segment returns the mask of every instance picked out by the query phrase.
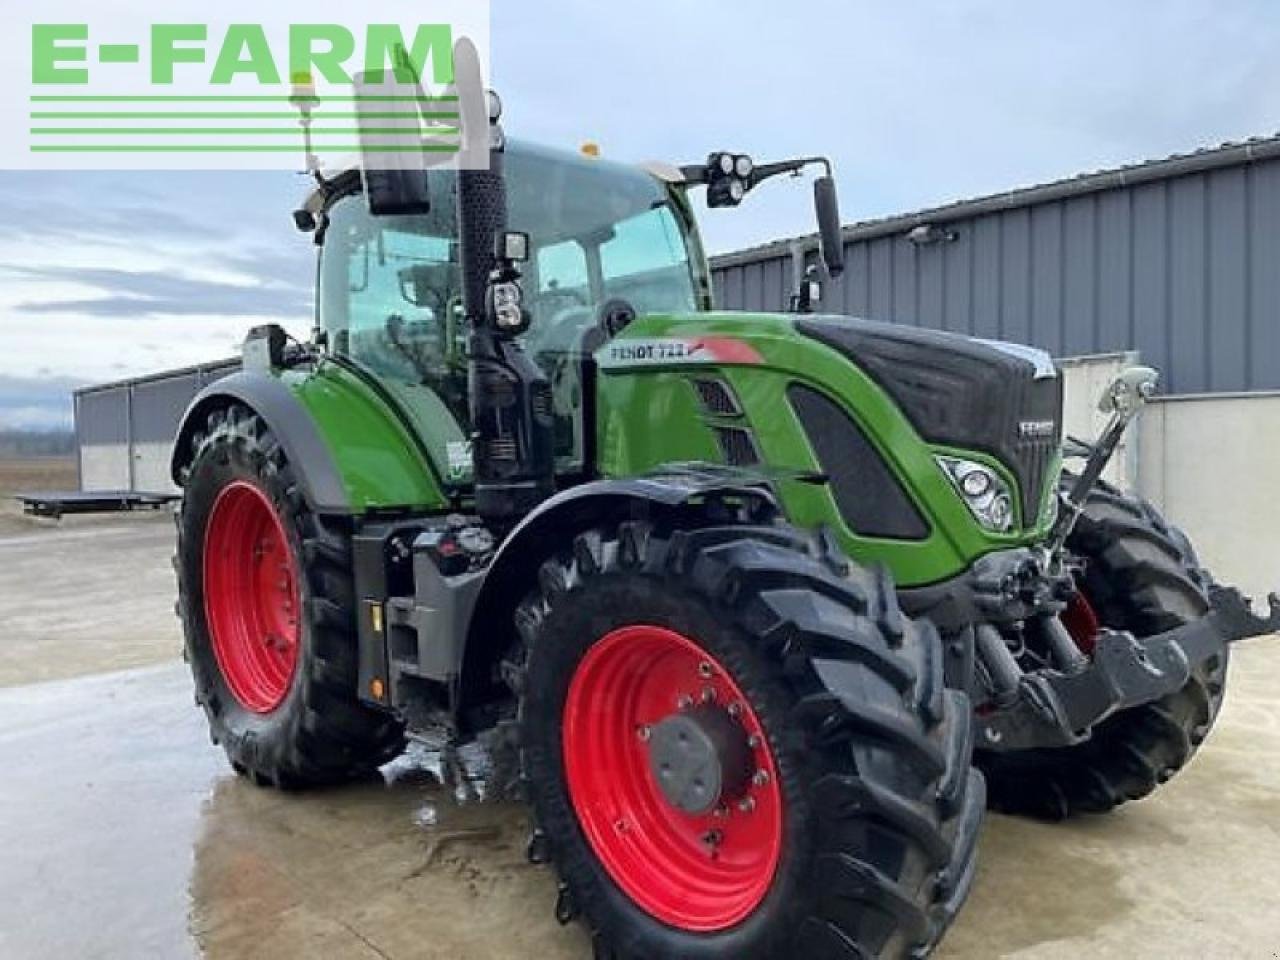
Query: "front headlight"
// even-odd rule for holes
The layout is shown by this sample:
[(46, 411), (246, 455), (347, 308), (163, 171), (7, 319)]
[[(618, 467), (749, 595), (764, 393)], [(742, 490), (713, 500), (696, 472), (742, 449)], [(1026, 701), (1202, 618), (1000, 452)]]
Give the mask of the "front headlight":
[(937, 461), (977, 521), (986, 529), (1000, 533), (1008, 532), (1013, 524), (1013, 499), (1008, 487), (998, 473), (983, 464), (958, 458), (938, 456)]

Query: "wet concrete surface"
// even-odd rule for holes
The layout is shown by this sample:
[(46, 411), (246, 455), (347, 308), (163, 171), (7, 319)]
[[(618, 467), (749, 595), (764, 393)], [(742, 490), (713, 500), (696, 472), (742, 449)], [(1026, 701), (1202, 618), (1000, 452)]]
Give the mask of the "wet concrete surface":
[[(166, 518), (95, 520), (0, 533), (0, 958), (141, 958), (429, 960), (574, 960), (591, 955), (581, 930), (555, 924), (553, 878), (524, 860), (525, 816), (519, 806), (459, 803), (438, 778), (439, 757), (421, 749), (386, 769), (383, 780), (339, 790), (289, 795), (254, 788), (232, 776), (193, 704), (172, 610), (171, 525)], [(1053, 826), (991, 816), (983, 836), (979, 875), (972, 899), (938, 955), (942, 960), (1108, 958), (1280, 958), (1280, 637), (1246, 643), (1235, 651), (1226, 708), (1215, 733), (1189, 768), (1151, 799), (1107, 816)], [(77, 675), (81, 678), (31, 684), (34, 678)], [(136, 662), (160, 666), (103, 673)]]
[(176, 587), (171, 562), (174, 544), (174, 526), (169, 513), (72, 517), (56, 522), (23, 517), (8, 507), (0, 513), (0, 651), (0, 687), (148, 665), (181, 656), (181, 630), (173, 612)]
[[(524, 863), (525, 817), (520, 807), (459, 803), (434, 774), (439, 759), (421, 749), (388, 768), (381, 782), (308, 794), (283, 794), (253, 787), (231, 775), (219, 751), (210, 746), (182, 665), (173, 665), (0, 690), (0, 957), (204, 958), (432, 958), (568, 960), (590, 956), (580, 929), (558, 927), (551, 916), (555, 888), (548, 871)], [(992, 816), (983, 836), (980, 874), (972, 899), (938, 956), (947, 960), (990, 958), (1275, 958), (1280, 948), (1280, 651), (1272, 640), (1249, 643), (1236, 654), (1227, 707), (1218, 730), (1192, 766), (1153, 798), (1110, 816), (1051, 826)]]
[(186, 669), (179, 664), (0, 691), (0, 957), (9, 958), (372, 958), (577, 958), (589, 953), (579, 930), (559, 928), (550, 912), (555, 887), (546, 871), (526, 865), (524, 811), (499, 804), (459, 805), (434, 774), (435, 758), (419, 750), (386, 769), (384, 781), (299, 796), (256, 788), (230, 774), (221, 751), (209, 745), (202, 716), (193, 707)]

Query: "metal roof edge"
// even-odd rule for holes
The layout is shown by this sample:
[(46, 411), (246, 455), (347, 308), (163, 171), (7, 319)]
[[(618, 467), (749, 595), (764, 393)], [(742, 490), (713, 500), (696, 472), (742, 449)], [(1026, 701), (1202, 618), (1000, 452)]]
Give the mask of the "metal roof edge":
[[(1280, 158), (1280, 138), (1280, 134), (1241, 141), (1085, 174), (966, 200), (957, 201), (910, 213), (846, 225), (842, 230), (845, 243), (866, 241), (906, 232), (923, 224), (945, 224), (956, 221), (1179, 176)], [(819, 236), (814, 232), (710, 257), (712, 270), (789, 256), (796, 245), (806, 250), (816, 248)]]
[(162, 381), (178, 377), (221, 370), (240, 365), (241, 359), (233, 357), (221, 360), (168, 370), (132, 378), (127, 378), (109, 382), (89, 385), (73, 391), (73, 397), (77, 398), (91, 394)]

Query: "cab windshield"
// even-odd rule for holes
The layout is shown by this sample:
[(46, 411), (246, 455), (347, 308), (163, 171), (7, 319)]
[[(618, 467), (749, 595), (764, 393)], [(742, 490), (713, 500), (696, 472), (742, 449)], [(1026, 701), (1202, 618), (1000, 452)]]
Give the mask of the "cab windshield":
[[(513, 143), (505, 156), (510, 228), (530, 235), (530, 260), (523, 266), (526, 303), (534, 320), (522, 343), (552, 381), (558, 468), (570, 473), (583, 463), (583, 358), (597, 345), (593, 333), (602, 304), (623, 299), (639, 314), (689, 312), (710, 307), (709, 277), (687, 207), (656, 178), (638, 169), (580, 155)], [(332, 207), (321, 260), (319, 320), (333, 350), (373, 374), (397, 397), (451, 481), (466, 482), (468, 458), (461, 454), (467, 426), (467, 371), (456, 217), (456, 180), (450, 172), (431, 173), (431, 213), (422, 216), (373, 218), (360, 194), (347, 197)]]

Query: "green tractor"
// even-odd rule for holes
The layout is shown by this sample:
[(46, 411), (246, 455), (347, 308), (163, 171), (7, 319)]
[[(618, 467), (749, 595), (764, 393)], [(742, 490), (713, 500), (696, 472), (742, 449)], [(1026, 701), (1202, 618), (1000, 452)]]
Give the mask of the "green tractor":
[[(457, 740), (480, 738), (519, 757), (515, 783), (531, 805), (530, 860), (551, 862), (559, 878), (558, 918), (586, 922), (600, 958), (923, 957), (937, 944), (970, 889), (985, 806), (1047, 817), (1104, 811), (1146, 795), (1185, 765), (1208, 734), (1222, 702), (1230, 640), (1269, 629), (1235, 592), (1213, 587), (1186, 539), (1146, 504), (1099, 483), (1099, 472), (1153, 383), (1150, 371), (1130, 371), (1105, 398), (1114, 418), (1077, 475), (1062, 474), (1062, 378), (1036, 349), (815, 313), (809, 283), (786, 314), (717, 313), (688, 195), (703, 186), (712, 206), (734, 206), (763, 181), (825, 160), (762, 164), (725, 152), (695, 166), (643, 168), (507, 141), (492, 110), (489, 169), (405, 175), (360, 166), (320, 181), (296, 220), (319, 244), (316, 337), (300, 345), (272, 325), (249, 334), (242, 372), (208, 387), (189, 408), (176, 442), (172, 472), (185, 491), (179, 519), (179, 605), (198, 702), (236, 771), (260, 784), (293, 789), (365, 778), (403, 751), (407, 736), (445, 724)], [(829, 165), (815, 188), (825, 271), (839, 274), (843, 250)]]

